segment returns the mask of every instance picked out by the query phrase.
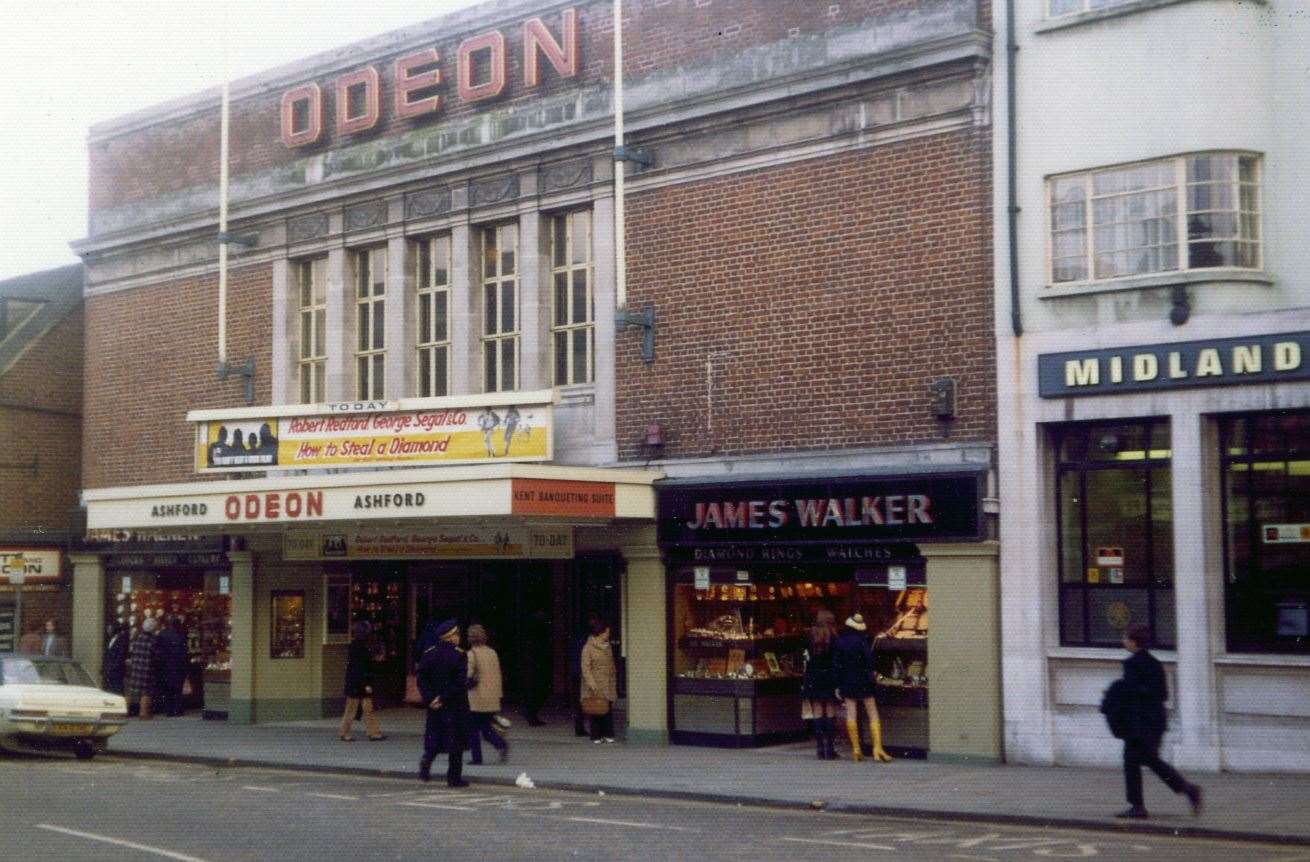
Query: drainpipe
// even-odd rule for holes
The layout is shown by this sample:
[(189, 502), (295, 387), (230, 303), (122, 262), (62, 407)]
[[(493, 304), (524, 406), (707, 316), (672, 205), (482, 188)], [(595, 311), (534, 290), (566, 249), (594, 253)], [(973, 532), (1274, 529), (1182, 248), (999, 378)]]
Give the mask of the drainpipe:
[(228, 232), (229, 159), (229, 84), (225, 77), (221, 89), (219, 206), (218, 240), (219, 244), (218, 303), (218, 354), (217, 375), (219, 380), (226, 380), (231, 374), (244, 378), (246, 404), (254, 404), (254, 391), (255, 362), (253, 356), (242, 363), (229, 364), (227, 360), (226, 333), (228, 245), (234, 242), (246, 246), (255, 245), (253, 236), (235, 237)]
[(229, 85), (226, 79), (222, 82), (221, 97), (220, 142), (219, 213), (219, 271), (218, 302), (218, 354), (220, 374), (224, 373), (227, 358), (226, 345), (227, 268), (228, 258), (228, 249), (226, 240), (228, 225), (229, 145)]
[(621, 316), (627, 310), (626, 284), (625, 194), (625, 178), (626, 166), (623, 160), (616, 156), (623, 151), (624, 136), (623, 71), (622, 36), (622, 0), (613, 0), (613, 57), (614, 143), (616, 158), (614, 164), (614, 219), (616, 266), (616, 306)]
[(1017, 0), (1006, 0), (1007, 138), (1008, 232), (1011, 317), (1013, 335), (1017, 338), (1023, 334), (1020, 304), (1020, 289), (1017, 233), (1019, 209), (1017, 195), (1017, 181), (1016, 82), (1015, 75), (1018, 47), (1016, 43), (1015, 6)]

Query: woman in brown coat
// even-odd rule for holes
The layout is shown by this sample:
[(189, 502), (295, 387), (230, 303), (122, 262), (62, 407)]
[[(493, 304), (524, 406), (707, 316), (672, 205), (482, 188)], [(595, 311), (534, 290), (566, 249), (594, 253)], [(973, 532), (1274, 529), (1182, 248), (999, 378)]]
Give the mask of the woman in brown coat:
[(616, 670), (610, 638), (610, 627), (601, 621), (594, 620), (591, 627), (592, 634), (582, 649), (581, 658), (581, 698), (584, 704), (590, 699), (604, 700), (609, 706), (603, 715), (591, 715), (590, 733), (593, 744), (614, 743), (613, 717), (612, 708), (617, 696), (617, 685)]
[(500, 711), (503, 694), (502, 674), (497, 652), (488, 645), (487, 633), (482, 625), (474, 624), (468, 628), (469, 647), (467, 658), (470, 686), (468, 693), (471, 717), (469, 735), (470, 764), (482, 764), (481, 740), (485, 739), (500, 752), (500, 763), (506, 763), (509, 751), (508, 741), (497, 731), (494, 722), (495, 715)]

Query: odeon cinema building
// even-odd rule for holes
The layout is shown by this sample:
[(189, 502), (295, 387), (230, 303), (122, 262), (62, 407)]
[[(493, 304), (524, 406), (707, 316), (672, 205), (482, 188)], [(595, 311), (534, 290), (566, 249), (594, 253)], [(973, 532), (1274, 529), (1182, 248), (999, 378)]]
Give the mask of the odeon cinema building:
[(339, 709), (351, 623), (369, 622), (382, 649), (380, 699), (400, 702), (423, 624), (447, 616), (485, 625), (505, 667), (509, 701), (572, 702), (578, 642), (592, 613), (613, 625), (627, 739), (748, 746), (798, 735), (801, 634), (818, 609), (864, 614), (881, 643), (880, 697), (892, 747), (944, 755), (1000, 757), (999, 600), (995, 541), (988, 4), (965, 0), (850, 0), (829, 4), (696, 0), (624, 0), (617, 82), (613, 2), (504, 0), (467, 9), (93, 127), (90, 136), (90, 234), (75, 245), (86, 266), (85, 536), (72, 555), (76, 653), (98, 669), (107, 626), (181, 616), (197, 664), (191, 706), (234, 723), (316, 718)]

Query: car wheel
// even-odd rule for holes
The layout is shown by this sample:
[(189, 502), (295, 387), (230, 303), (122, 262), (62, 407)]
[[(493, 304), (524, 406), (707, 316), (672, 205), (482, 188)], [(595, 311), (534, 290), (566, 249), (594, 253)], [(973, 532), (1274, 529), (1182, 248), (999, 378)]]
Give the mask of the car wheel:
[(74, 753), (77, 759), (82, 760), (90, 760), (95, 756), (96, 752), (95, 745), (89, 740), (79, 740), (74, 747)]

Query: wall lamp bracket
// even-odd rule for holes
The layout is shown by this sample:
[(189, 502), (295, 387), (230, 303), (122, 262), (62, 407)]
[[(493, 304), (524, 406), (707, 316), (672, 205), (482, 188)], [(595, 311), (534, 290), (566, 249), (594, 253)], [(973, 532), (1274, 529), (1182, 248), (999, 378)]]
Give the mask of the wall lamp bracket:
[(613, 159), (616, 161), (627, 161), (632, 162), (643, 168), (649, 168), (654, 164), (654, 160), (649, 150), (642, 148), (629, 148), (625, 146), (616, 146), (613, 152)]
[(655, 360), (655, 336), (656, 322), (654, 305), (646, 305), (641, 310), (636, 312), (623, 308), (617, 310), (615, 320), (616, 328), (621, 331), (630, 327), (641, 327), (643, 331), (642, 349), (641, 353), (643, 361), (650, 363)]
[(1185, 285), (1176, 285), (1172, 287), (1170, 296), (1171, 306), (1169, 317), (1170, 322), (1175, 326), (1181, 326), (1189, 320), (1191, 309), (1189, 296)]
[(258, 233), (239, 234), (231, 232), (223, 231), (218, 233), (218, 242), (221, 244), (227, 244), (240, 246), (246, 248), (252, 248), (258, 245)]
[(254, 390), (255, 366), (255, 359), (252, 357), (240, 363), (232, 363), (224, 361), (219, 362), (217, 368), (217, 375), (220, 380), (225, 380), (230, 376), (239, 376), (245, 379), (245, 400), (248, 405), (254, 403), (255, 397)]

